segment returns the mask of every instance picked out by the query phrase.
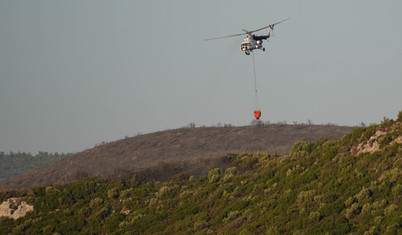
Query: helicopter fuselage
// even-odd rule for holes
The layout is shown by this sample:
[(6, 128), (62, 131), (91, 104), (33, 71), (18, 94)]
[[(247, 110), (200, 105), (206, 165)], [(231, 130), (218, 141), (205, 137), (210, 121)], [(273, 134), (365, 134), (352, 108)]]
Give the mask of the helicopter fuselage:
[(270, 36), (270, 34), (261, 36), (256, 36), (252, 34), (250, 34), (245, 38), (244, 38), (243, 42), (241, 45), (241, 51), (244, 51), (246, 55), (250, 55), (250, 52), (254, 50), (255, 49), (259, 49), (265, 51), (265, 49), (262, 44), (263, 44), (263, 40), (265, 40), (269, 38)]
[[(270, 38), (271, 32), (274, 28), (274, 26), (284, 21), (289, 20), (287, 19), (280, 21), (255, 30), (249, 30), (241, 29), (245, 32), (241, 33), (224, 36), (205, 39), (206, 40), (211, 40), (220, 39), (239, 36), (244, 35), (248, 35), (244, 39), (240, 47), (241, 51), (245, 52), (246, 55), (250, 55), (250, 54), (253, 50), (258, 49), (265, 51), (265, 49), (262, 44), (263, 44), (263, 40)], [(264, 29), (268, 29), (268, 31), (267, 35), (255, 36), (253, 33)]]

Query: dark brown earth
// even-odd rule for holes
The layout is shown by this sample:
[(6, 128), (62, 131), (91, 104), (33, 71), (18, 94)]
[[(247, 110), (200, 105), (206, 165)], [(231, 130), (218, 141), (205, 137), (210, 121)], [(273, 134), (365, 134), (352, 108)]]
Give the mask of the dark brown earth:
[(308, 141), (313, 142), (323, 137), (328, 138), (339, 138), (352, 131), (354, 127), (315, 125), (284, 125), (273, 124), (267, 125), (236, 127), (218, 127), (184, 128), (164, 131), (141, 135), (112, 142), (75, 154), (60, 160), (25, 173), (1, 183), (0, 188), (27, 188), (77, 180), (84, 177), (126, 177), (135, 173), (140, 180), (164, 180), (180, 172), (190, 175), (198, 176), (206, 174), (209, 169), (217, 167), (225, 168), (229, 165), (224, 156), (228, 153), (251, 152), (261, 151), (281, 155), (287, 154), (294, 143), (298, 141)]

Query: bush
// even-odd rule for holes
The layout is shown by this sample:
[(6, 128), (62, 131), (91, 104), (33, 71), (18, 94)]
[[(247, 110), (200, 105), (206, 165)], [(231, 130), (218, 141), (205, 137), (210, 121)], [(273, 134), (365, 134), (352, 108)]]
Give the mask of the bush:
[(208, 177), (209, 183), (214, 183), (218, 182), (221, 176), (222, 172), (223, 171), (219, 168), (217, 168), (210, 170), (208, 173)]
[(280, 233), (277, 227), (275, 226), (268, 228), (268, 230), (266, 232), (267, 235), (280, 235)]
[(117, 188), (113, 188), (109, 190), (108, 191), (108, 197), (111, 199), (117, 199), (119, 196), (119, 190)]
[(171, 190), (168, 186), (164, 186), (160, 188), (158, 192), (158, 197), (162, 197), (168, 194)]
[(298, 142), (293, 145), (290, 152), (290, 156), (293, 158), (298, 158), (303, 157), (312, 152), (314, 144), (312, 143), (301, 141), (302, 142)]
[(399, 112), (397, 117), (397, 121), (402, 122), (402, 110), (400, 111)]
[(91, 208), (94, 208), (99, 206), (103, 204), (103, 199), (102, 199), (98, 197), (93, 199), (92, 199), (89, 204)]
[(119, 229), (120, 222), (124, 220), (125, 219), (125, 215), (121, 213), (115, 212), (117, 213), (114, 213), (110, 216), (104, 221), (104, 228), (105, 228), (110, 232), (115, 232), (118, 227)]
[(350, 207), (355, 201), (354, 197), (350, 197), (344, 202), (346, 203), (344, 203), (346, 207)]
[[(186, 181), (183, 175), (178, 175), (168, 182), (138, 183), (135, 177), (124, 180), (109, 180), (85, 179), (68, 184), (49, 187), (38, 187), (25, 192), (9, 191), (0, 191), (0, 198), (8, 198), (23, 195), (22, 200), (35, 201), (35, 210), (25, 217), (14, 221), (4, 217), (0, 217), (0, 234), (39, 234), (56, 232), (90, 234), (173, 234), (177, 233), (190, 234), (264, 234), (346, 234), (352, 232), (358, 234), (397, 234), (400, 230), (400, 196), (402, 191), (401, 174), (400, 144), (389, 146), (372, 154), (367, 153), (354, 157), (350, 156), (350, 147), (359, 139), (369, 138), (379, 127), (371, 126), (357, 131), (340, 141), (327, 141), (322, 139), (315, 144), (304, 142), (293, 145), (292, 156), (271, 157), (266, 153), (244, 154), (228, 154), (233, 166), (224, 171), (218, 168), (210, 170), (206, 176)], [(394, 123), (392, 127), (392, 139), (401, 127)], [(246, 171), (244, 167), (253, 167)]]
[(311, 212), (309, 216), (310, 220), (313, 222), (317, 222), (319, 221), (321, 217), (320, 218), (320, 213), (318, 212)]
[(312, 202), (315, 194), (315, 190), (312, 190), (308, 191), (304, 191), (300, 192), (297, 198), (297, 202), (300, 204), (308, 202)]
[(386, 209), (385, 207), (384, 214), (386, 216), (390, 216), (396, 211), (397, 211), (398, 206), (394, 204), (389, 205)]
[(368, 189), (364, 187), (363, 188), (356, 196), (355, 196), (358, 201), (360, 201), (364, 199), (369, 198), (372, 194), (372, 192)]
[(361, 209), (359, 205), (357, 203), (353, 203), (355, 204), (352, 204), (350, 208), (346, 209), (345, 216), (347, 219), (351, 219), (354, 216), (359, 214), (360, 213), (360, 209)]
[(9, 225), (13, 223), (13, 219), (10, 218), (5, 216), (0, 216), (0, 228), (4, 226)]

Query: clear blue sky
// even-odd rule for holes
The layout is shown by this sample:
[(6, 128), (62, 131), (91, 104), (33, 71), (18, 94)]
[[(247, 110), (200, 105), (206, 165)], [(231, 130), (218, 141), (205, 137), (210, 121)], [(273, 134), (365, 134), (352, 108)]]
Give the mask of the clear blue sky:
[(115, 140), (128, 136), (181, 127), (193, 121), (197, 126), (224, 123), (243, 125), (251, 123), (254, 103), (252, 57), (240, 52), (241, 37), (204, 42), (205, 38), (241, 33), (241, 29), (256, 29), (286, 18), (291, 19), (275, 27), (274, 37), (265, 43), (267, 52), (256, 51), (255, 55), (262, 119), (271, 122), (283, 121), (292, 122), (334, 123), (341, 125), (356, 125), (360, 123), (379, 123), (384, 117), (395, 118), (402, 105), (402, 0), (378, 1), (371, 0), (309, 1), (192, 1), (186, 0), (158, 1), (46, 0), (2, 0), (0, 7), (0, 151), (22, 151), (77, 152), (105, 141)]

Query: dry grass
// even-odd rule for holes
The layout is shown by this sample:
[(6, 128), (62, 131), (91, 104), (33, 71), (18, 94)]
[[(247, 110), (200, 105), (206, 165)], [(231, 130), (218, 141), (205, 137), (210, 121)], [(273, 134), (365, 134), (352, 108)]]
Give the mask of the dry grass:
[(210, 169), (216, 167), (226, 168), (228, 164), (224, 159), (225, 153), (252, 152), (259, 151), (273, 153), (280, 155), (287, 154), (293, 144), (297, 141), (309, 141), (313, 142), (323, 137), (330, 138), (338, 138), (352, 131), (355, 127), (350, 127), (315, 125), (284, 125), (272, 124), (268, 125), (237, 127), (218, 127), (184, 128), (164, 131), (141, 135), (112, 142), (75, 154), (45, 166), (30, 171), (0, 184), (0, 188), (27, 188), (37, 185), (45, 185), (63, 182), (70, 182), (83, 177), (124, 177), (136, 172), (141, 180), (161, 180), (166, 179), (179, 172), (197, 176), (205, 174)]

